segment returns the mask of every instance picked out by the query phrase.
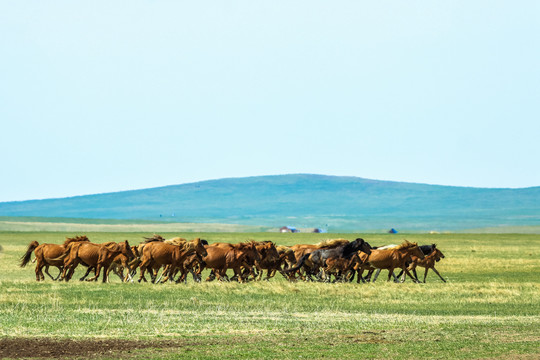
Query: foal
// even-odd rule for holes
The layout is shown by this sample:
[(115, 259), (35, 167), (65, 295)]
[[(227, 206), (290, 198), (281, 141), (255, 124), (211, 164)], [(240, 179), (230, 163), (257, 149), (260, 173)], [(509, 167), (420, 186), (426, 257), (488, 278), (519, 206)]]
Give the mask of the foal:
[(412, 256), (412, 264), (408, 268), (409, 271), (414, 270), (418, 266), (425, 268), (425, 272), (423, 281), (425, 284), (427, 275), (429, 269), (432, 269), (440, 278), (443, 282), (447, 282), (439, 273), (434, 266), (436, 262), (440, 261), (441, 258), (445, 258), (444, 254), (438, 249), (433, 246), (433, 251), (428, 255), (421, 259), (415, 256)]

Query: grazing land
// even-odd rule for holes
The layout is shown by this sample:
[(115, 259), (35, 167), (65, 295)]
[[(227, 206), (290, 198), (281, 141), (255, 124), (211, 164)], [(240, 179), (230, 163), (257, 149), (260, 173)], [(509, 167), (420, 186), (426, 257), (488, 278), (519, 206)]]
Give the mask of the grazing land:
[[(366, 284), (289, 283), (279, 274), (268, 282), (232, 283), (211, 282), (179, 284), (121, 283), (116, 277), (108, 284), (73, 281), (66, 283), (54, 282), (47, 278), (43, 283), (36, 283), (33, 266), (18, 268), (18, 261), (31, 239), (43, 243), (62, 243), (65, 237), (82, 233), (40, 232), (0, 232), (0, 358), (34, 357), (38, 358), (155, 359), (197, 358), (334, 358), (403, 359), (422, 358), (479, 359), (538, 359), (540, 355), (540, 235), (512, 234), (290, 234), (268, 233), (161, 233), (165, 237), (182, 236), (188, 238), (201, 237), (211, 242), (238, 242), (250, 239), (274, 241), (278, 244), (314, 243), (327, 238), (363, 238), (373, 245), (398, 243), (405, 239), (423, 244), (436, 243), (447, 257), (435, 265), (448, 282), (443, 284), (434, 274), (428, 274), (427, 284), (414, 284), (410, 280), (402, 284), (386, 283), (384, 273), (376, 283)], [(92, 242), (121, 241), (127, 239), (134, 245), (150, 233), (86, 232)], [(79, 268), (73, 279), (83, 272)]]

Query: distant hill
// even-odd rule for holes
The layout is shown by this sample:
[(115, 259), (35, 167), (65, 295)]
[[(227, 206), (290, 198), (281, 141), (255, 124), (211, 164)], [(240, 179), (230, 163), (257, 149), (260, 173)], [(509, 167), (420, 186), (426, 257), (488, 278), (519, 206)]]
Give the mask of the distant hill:
[(377, 230), (393, 228), (412, 231), (441, 231), (480, 228), (540, 226), (540, 187), (517, 189), (495, 189), (445, 186), (371, 180), (362, 178), (301, 174), (291, 175), (267, 176), (221, 179), (147, 189), (64, 198), (0, 203), (0, 216), (22, 216), (109, 219), (138, 219), (148, 221), (159, 221), (197, 223), (220, 223), (277, 227), (285, 225), (292, 225), (300, 228), (321, 227), (330, 231)]

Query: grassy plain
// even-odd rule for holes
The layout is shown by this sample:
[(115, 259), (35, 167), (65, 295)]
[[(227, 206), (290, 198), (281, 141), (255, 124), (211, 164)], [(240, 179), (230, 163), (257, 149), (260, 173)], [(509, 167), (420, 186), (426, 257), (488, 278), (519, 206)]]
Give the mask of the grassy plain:
[[(101, 359), (116, 358), (142, 359), (211, 358), (301, 358), (434, 359), (540, 359), (540, 235), (504, 234), (396, 234), (289, 234), (267, 233), (169, 233), (163, 236), (201, 237), (211, 241), (272, 240), (279, 244), (314, 243), (327, 238), (363, 238), (373, 245), (399, 243), (405, 238), (422, 244), (437, 243), (447, 257), (436, 266), (449, 283), (443, 283), (432, 273), (425, 284), (376, 282), (371, 284), (348, 284), (290, 283), (278, 275), (269, 282), (241, 284), (235, 283), (168, 284), (160, 285), (132, 283), (124, 284), (113, 278), (110, 284), (73, 282), (57, 283), (49, 280), (36, 284), (33, 266), (22, 269), (16, 265), (30, 240), (57, 244), (75, 233), (40, 232), (0, 232), (0, 329), (0, 339), (43, 338), (80, 340), (89, 339), (127, 339), (139, 341), (158, 340), (169, 341), (168, 346), (158, 346), (117, 353), (103, 353), (93, 356)], [(95, 242), (128, 240), (136, 244), (149, 233), (101, 233), (86, 233)]]

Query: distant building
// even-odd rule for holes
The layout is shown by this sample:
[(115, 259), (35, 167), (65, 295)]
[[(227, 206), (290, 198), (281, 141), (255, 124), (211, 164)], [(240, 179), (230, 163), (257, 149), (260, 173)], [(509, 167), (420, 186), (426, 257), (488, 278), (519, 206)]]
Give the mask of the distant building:
[(311, 231), (314, 233), (325, 233), (328, 231), (320, 228), (315, 228)]
[(388, 233), (392, 234), (396, 234), (399, 232), (395, 229), (393, 228), (389, 230)]
[(300, 232), (299, 230), (294, 227), (290, 226), (284, 226), (280, 228), (280, 232), (283, 233), (291, 232), (292, 233), (296, 233)]

